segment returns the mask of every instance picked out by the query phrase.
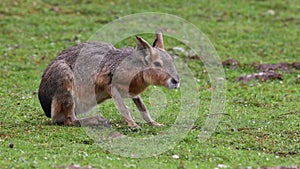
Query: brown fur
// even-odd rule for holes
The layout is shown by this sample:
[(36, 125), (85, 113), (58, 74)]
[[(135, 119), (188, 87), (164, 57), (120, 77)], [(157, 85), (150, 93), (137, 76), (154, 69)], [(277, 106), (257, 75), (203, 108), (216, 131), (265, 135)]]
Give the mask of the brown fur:
[[(97, 103), (100, 103), (107, 99), (112, 98), (125, 121), (132, 127), (138, 127), (131, 116), (122, 100), (123, 97), (131, 97), (138, 108), (145, 121), (154, 126), (162, 125), (151, 119), (150, 115), (139, 95), (150, 85), (160, 85), (169, 88), (178, 88), (180, 80), (175, 68), (172, 57), (168, 55), (164, 48), (162, 34), (158, 32), (152, 48), (144, 39), (137, 37), (137, 45), (136, 49), (127, 47), (118, 50), (109, 44), (101, 42), (88, 42), (74, 46), (61, 52), (57, 58), (48, 66), (43, 75), (39, 90), (39, 99), (42, 107), (46, 115), (52, 118), (52, 123), (58, 123), (62, 122), (66, 125), (77, 125), (76, 113), (83, 113), (87, 111)], [(94, 124), (102, 122), (100, 118), (89, 118), (82, 121), (85, 124)]]
[(145, 73), (141, 72), (137, 74), (132, 80), (129, 87), (129, 93), (134, 96), (138, 95), (138, 94), (143, 92), (149, 85), (149, 84), (145, 82), (143, 75)]

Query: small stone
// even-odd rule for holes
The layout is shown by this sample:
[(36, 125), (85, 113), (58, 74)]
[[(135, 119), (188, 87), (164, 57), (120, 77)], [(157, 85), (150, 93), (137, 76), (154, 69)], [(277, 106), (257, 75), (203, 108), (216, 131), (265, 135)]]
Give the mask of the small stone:
[(221, 168), (227, 168), (229, 166), (222, 164), (218, 164), (218, 166), (216, 167)]
[(176, 154), (172, 156), (172, 158), (177, 159), (179, 158), (179, 155), (176, 155)]
[(14, 144), (12, 143), (10, 144), (9, 145), (10, 148), (14, 148)]
[(296, 78), (296, 83), (300, 83), (300, 76), (299, 74)]
[(267, 14), (272, 15), (276, 14), (275, 13), (275, 11), (271, 9), (270, 8), (267, 12)]

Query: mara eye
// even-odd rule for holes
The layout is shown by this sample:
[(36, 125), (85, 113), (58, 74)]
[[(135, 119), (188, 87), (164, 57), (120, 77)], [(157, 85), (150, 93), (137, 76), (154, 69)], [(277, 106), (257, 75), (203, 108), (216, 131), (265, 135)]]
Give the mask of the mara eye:
[(156, 60), (153, 64), (157, 67), (162, 67), (161, 63), (157, 61)]

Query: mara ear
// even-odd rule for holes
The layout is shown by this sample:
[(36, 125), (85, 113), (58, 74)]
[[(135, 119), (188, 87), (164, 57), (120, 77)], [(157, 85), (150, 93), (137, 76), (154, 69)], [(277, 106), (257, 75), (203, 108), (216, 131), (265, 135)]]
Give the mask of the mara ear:
[(138, 36), (136, 36), (137, 41), (137, 45), (136, 49), (138, 53), (141, 53), (143, 57), (143, 60), (144, 64), (148, 65), (149, 62), (151, 62), (151, 56), (153, 53), (153, 49), (151, 45), (146, 41), (142, 38)]
[(164, 47), (163, 36), (162, 32), (158, 31), (156, 33), (156, 38), (153, 43), (153, 47), (156, 47), (161, 49), (164, 50)]

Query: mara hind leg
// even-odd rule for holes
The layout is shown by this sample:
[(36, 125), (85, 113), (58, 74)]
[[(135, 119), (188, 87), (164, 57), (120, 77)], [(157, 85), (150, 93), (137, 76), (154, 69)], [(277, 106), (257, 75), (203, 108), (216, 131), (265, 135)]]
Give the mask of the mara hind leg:
[[(77, 120), (75, 110), (76, 105), (75, 101), (79, 91), (76, 91), (76, 87), (74, 85), (74, 77), (75, 79), (74, 73), (68, 64), (63, 61), (58, 61), (52, 65), (49, 69), (49, 73), (47, 74), (47, 78), (45, 78), (45, 83), (42, 91), (49, 91), (49, 88), (53, 93), (51, 108), (51, 115), (52, 123), (62, 123), (65, 125), (72, 125), (79, 126), (81, 122), (84, 125), (102, 125), (102, 124), (106, 125), (110, 124), (102, 118), (98, 117), (91, 117), (84, 119)], [(84, 91), (85, 87), (84, 84), (80, 89)], [(80, 111), (76, 113), (81, 113)], [(81, 84), (76, 84), (79, 85)]]
[(79, 121), (76, 118), (74, 110), (75, 105), (72, 99), (70, 100), (65, 102), (62, 107), (62, 111), (64, 112), (64, 125), (77, 125), (75, 126), (79, 125)]
[(68, 97), (64, 97), (60, 95), (60, 96), (57, 97), (57, 96), (53, 98), (51, 109), (52, 107), (51, 115), (52, 123), (57, 123), (61, 124), (62, 123), (65, 125), (79, 125), (79, 123), (77, 119), (76, 118), (74, 110), (75, 105), (72, 98)]
[(59, 89), (55, 95), (52, 100), (51, 113), (52, 123), (63, 123), (64, 125), (79, 126), (101, 126), (110, 127), (110, 123), (105, 119), (99, 116), (94, 116), (81, 119), (77, 119), (77, 118), (75, 114), (75, 99), (74, 94), (75, 92), (73, 90), (74, 88), (70, 81), (65, 81), (65, 82), (61, 84)]
[(51, 108), (51, 122), (54, 124), (58, 123), (59, 124), (63, 123), (64, 121), (64, 115), (61, 111), (61, 104), (57, 102), (57, 99), (55, 98), (53, 98)]
[(77, 119), (75, 113), (75, 105), (73, 101), (72, 97), (60, 96), (60, 98), (55, 97), (52, 102), (52, 109), (53, 111), (51, 113), (52, 123), (62, 124), (72, 126), (98, 126), (111, 127), (111, 125), (108, 120), (100, 116), (94, 116), (81, 119)]
[(52, 119), (52, 123), (63, 123), (67, 125), (71, 125), (76, 122), (76, 119), (74, 109), (75, 105), (74, 100), (74, 74), (70, 65), (63, 60), (57, 60), (50, 65), (45, 71), (43, 75), (39, 90), (39, 98), (44, 111), (45, 111), (46, 115)]

